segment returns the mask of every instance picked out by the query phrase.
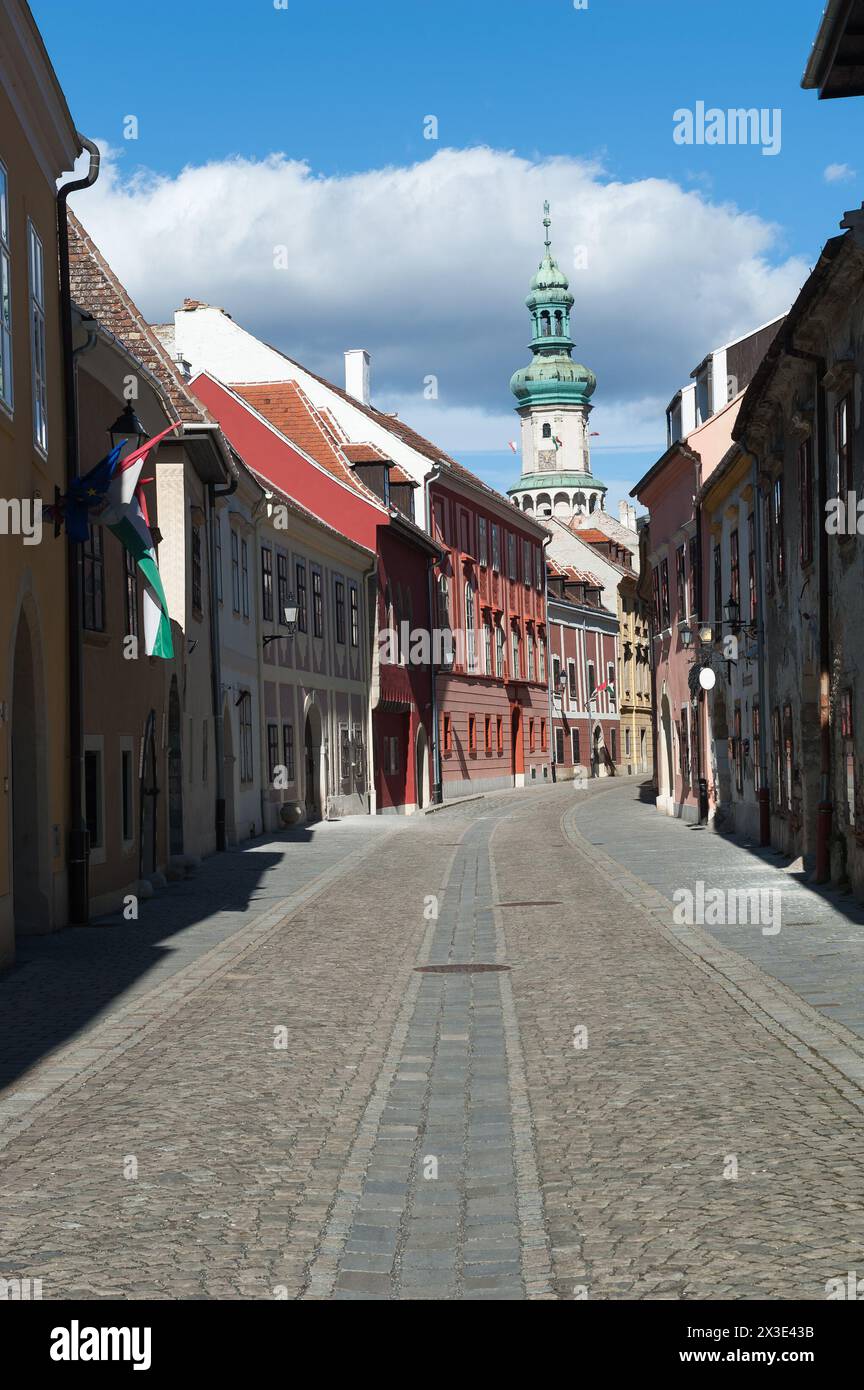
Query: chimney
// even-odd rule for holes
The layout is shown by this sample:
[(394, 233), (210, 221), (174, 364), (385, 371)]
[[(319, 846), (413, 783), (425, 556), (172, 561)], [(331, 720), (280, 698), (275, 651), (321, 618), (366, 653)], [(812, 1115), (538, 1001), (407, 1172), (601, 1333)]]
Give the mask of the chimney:
[(620, 523), (632, 531), (636, 531), (636, 513), (635, 506), (629, 503), (626, 499), (622, 499), (619, 503), (619, 519)]
[(370, 354), (363, 348), (345, 351), (345, 389), (348, 394), (365, 406), (369, 406), (371, 402), (370, 393)]

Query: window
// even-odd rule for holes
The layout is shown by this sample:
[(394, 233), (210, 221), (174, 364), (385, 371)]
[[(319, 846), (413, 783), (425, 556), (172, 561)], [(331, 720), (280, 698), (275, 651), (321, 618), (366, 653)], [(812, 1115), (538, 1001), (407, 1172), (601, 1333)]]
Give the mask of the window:
[(216, 592), (217, 600), (220, 604), (223, 600), (222, 573), (222, 527), (221, 514), (214, 512), (214, 547), (216, 578)]
[(275, 781), (276, 770), (279, 765), (279, 732), (277, 724), (268, 722), (267, 729), (268, 780), (271, 784)]
[(365, 791), (366, 779), (365, 748), (362, 725), (355, 724), (353, 730), (353, 748), (354, 760), (353, 773), (355, 790), (362, 795)]
[(771, 510), (771, 497), (770, 492), (765, 494), (763, 499), (764, 505), (763, 519), (764, 525), (764, 563), (766, 586), (766, 590), (769, 595), (773, 592), (773, 536)]
[(95, 523), (91, 523), (87, 540), (82, 549), (83, 607), (83, 626), (87, 631), (105, 631), (105, 597), (103, 535), (102, 527)]
[(569, 704), (576, 705), (578, 697), (576, 662), (569, 658), (567, 665)]
[(678, 619), (682, 620), (687, 616), (686, 601), (686, 546), (682, 544), (676, 550), (676, 590), (678, 610)]
[(754, 791), (758, 793), (761, 785), (761, 727), (760, 708), (758, 703), (754, 701), (752, 712), (753, 752)]
[(535, 752), (535, 718), (529, 718), (529, 752)]
[(484, 670), (487, 675), (494, 675), (492, 636), (492, 627), (490, 619), (484, 622)]
[(854, 469), (849, 437), (849, 426), (851, 418), (851, 397), (847, 395), (837, 404), (835, 412), (835, 435), (837, 490), (838, 496), (843, 496), (854, 490)]
[(541, 683), (545, 683), (546, 679), (545, 639), (541, 634), (538, 638), (537, 651), (538, 649), (538, 679)]
[(618, 759), (617, 740), (617, 729), (613, 727), (610, 731), (610, 739), (611, 759), (613, 763), (617, 763)]
[(755, 546), (755, 515), (751, 512), (748, 518), (748, 583), (749, 605), (749, 619), (751, 623), (756, 621), (758, 606), (758, 595)]
[(539, 593), (543, 588), (543, 554), (540, 546), (534, 548), (535, 587)]
[(104, 804), (102, 778), (102, 753), (100, 749), (86, 749), (84, 754), (85, 792), (85, 817), (91, 850), (104, 848)]
[(442, 740), (444, 752), (448, 754), (452, 753), (452, 722), (450, 714), (445, 712), (442, 717), (443, 723), (443, 731)]
[(664, 558), (661, 563), (661, 608), (662, 626), (665, 630), (671, 626), (670, 606), (669, 577), (668, 559)]
[(500, 531), (498, 526), (494, 522), (491, 526), (492, 558), (492, 568), (495, 573), (500, 573), (501, 566), (500, 561), (501, 557), (500, 552)]
[(615, 670), (613, 662), (607, 665), (607, 691), (610, 708), (614, 710), (616, 703), (615, 676)]
[(484, 747), (487, 754), (492, 751), (492, 716), (487, 713), (484, 717)]
[(11, 411), (13, 407), (11, 296), (11, 261), (8, 204), (8, 178), (5, 166), (0, 162), (0, 402)]
[(339, 728), (339, 746), (340, 788), (343, 795), (350, 795), (352, 790), (352, 753), (350, 731), (348, 724), (341, 724)]
[(240, 776), (241, 782), (248, 783), (254, 780), (252, 706), (251, 692), (243, 691), (238, 702), (239, 706), (240, 758)]
[(241, 579), (242, 609), (244, 618), (249, 618), (250, 612), (249, 575), (248, 552), (248, 545), (245, 540), (241, 540)]
[(530, 588), (532, 580), (531, 543), (527, 539), (523, 539), (523, 580), (525, 587)]
[(446, 544), (444, 517), (444, 505), (442, 501), (436, 500), (433, 504), (433, 512), (435, 535), (437, 539)]
[(202, 566), (201, 533), (200, 527), (193, 526), (191, 533), (191, 591), (193, 608), (199, 615), (202, 611)]
[(551, 425), (547, 422), (542, 425), (542, 439), (551, 439)]
[(593, 662), (589, 661), (587, 665), (588, 675), (588, 696), (589, 702), (595, 697), (596, 691), (596, 682), (595, 667)]
[(783, 810), (783, 746), (781, 740), (781, 712), (776, 708), (771, 715), (771, 741), (774, 746), (774, 810)]
[(784, 792), (786, 809), (791, 811), (794, 767), (793, 727), (791, 705), (787, 704), (783, 711), (783, 741), (784, 763)]
[(740, 574), (739, 551), (739, 532), (735, 528), (730, 534), (730, 594), (732, 599), (739, 607), (740, 613)]
[(512, 653), (512, 660), (511, 679), (516, 680), (520, 680), (520, 636), (518, 630), (514, 628), (511, 635)]
[(542, 718), (540, 726), (541, 728), (541, 751), (547, 751), (547, 722), (545, 718)]
[(679, 731), (679, 765), (682, 778), (685, 782), (689, 780), (689, 750), (688, 719), (686, 707), (682, 707), (680, 714)]
[(299, 631), (305, 634), (308, 630), (308, 601), (306, 567), (304, 562), (296, 562), (295, 569), (298, 608), (297, 623)]
[(716, 542), (713, 548), (714, 621), (718, 636), (721, 630), (720, 625), (723, 618), (722, 579), (722, 556), (720, 544)]
[(552, 686), (553, 696), (557, 696), (559, 692), (561, 661), (557, 654), (553, 654), (552, 661)]
[(398, 775), (399, 769), (399, 740), (397, 736), (384, 736), (383, 741), (383, 766), (384, 774), (388, 776)]
[(784, 515), (783, 482), (782, 477), (778, 477), (773, 483), (772, 500), (773, 528), (775, 533), (775, 548), (776, 576), (778, 583), (782, 581), (785, 575)]
[(800, 504), (800, 559), (803, 566), (809, 564), (813, 558), (813, 474), (812, 443), (809, 438), (801, 443), (798, 453), (798, 484)]
[(272, 550), (267, 547), (262, 547), (261, 554), (262, 594), (262, 619), (267, 622), (272, 622), (273, 616), (273, 583)]
[(565, 761), (565, 737), (564, 730), (558, 726), (555, 731), (555, 759), (557, 763), (563, 765)]
[(507, 536), (507, 546), (508, 576), (511, 581), (515, 581), (518, 577), (517, 570), (517, 558), (516, 537), (514, 533), (508, 531)]
[(231, 535), (232, 592), (232, 605), (234, 613), (240, 614), (240, 582), (239, 559), (239, 539), (237, 533), (232, 528)]
[(482, 567), (487, 567), (488, 561), (488, 551), (487, 522), (486, 518), (482, 516), (478, 518), (478, 536), (479, 562)]
[(292, 723), (282, 723), (283, 763), (286, 769), (287, 780), (293, 783), (295, 779), (294, 729)]
[(313, 633), (316, 638), (323, 638), (323, 610), (322, 587), (322, 576), (319, 570), (313, 569), (312, 574), (313, 624)]
[(571, 729), (571, 742), (572, 760), (575, 766), (581, 762), (580, 737), (580, 733), (578, 729)]
[(502, 625), (499, 622), (496, 626), (496, 670), (495, 674), (500, 678), (504, 676), (504, 634)]
[(139, 631), (138, 614), (138, 567), (134, 556), (131, 551), (124, 548), (125, 588), (125, 632), (127, 636), (138, 636)]
[(277, 569), (277, 596), (278, 620), (280, 624), (285, 625), (285, 608), (288, 603), (289, 586), (288, 581), (288, 555), (278, 551), (276, 557)]
[(625, 757), (630, 757), (631, 753), (631, 731), (628, 726), (624, 731), (624, 751)]
[(534, 668), (534, 638), (533, 633), (529, 627), (526, 632), (526, 677), (528, 681), (533, 681), (535, 677)]
[(466, 650), (467, 670), (474, 673), (477, 669), (476, 650), (475, 612), (474, 594), (472, 584), (469, 579), (465, 585)]
[(847, 689), (841, 694), (840, 724), (845, 778), (848, 825), (853, 829), (856, 824), (856, 772), (853, 722), (852, 691)]
[(124, 748), (121, 752), (121, 807), (122, 839), (124, 843), (128, 844), (134, 840), (134, 815), (133, 792), (134, 781), (132, 749)]
[(736, 704), (734, 712), (733, 733), (733, 757), (735, 772), (735, 785), (739, 796), (743, 794), (743, 779), (744, 775), (743, 762), (742, 719), (740, 704)]
[(468, 714), (468, 747), (471, 754), (476, 754), (477, 748), (476, 714)]
[(444, 631), (448, 631), (450, 627), (449, 616), (449, 581), (447, 575), (442, 572), (439, 576), (438, 581), (437, 602), (439, 627)]
[(359, 595), (357, 585), (350, 582), (349, 587), (350, 615), (350, 636), (351, 646), (355, 648), (359, 646)]
[(501, 715), (496, 715), (496, 739), (497, 751), (499, 756), (503, 754), (504, 747), (503, 718)]
[(692, 620), (699, 612), (699, 605), (697, 601), (696, 585), (697, 569), (697, 541), (695, 537), (689, 539), (688, 572), (689, 614)]
[(658, 632), (662, 630), (662, 618), (660, 596), (660, 585), (659, 566), (654, 566), (652, 573), (653, 605), (654, 623)]
[(346, 630), (345, 585), (343, 580), (335, 579), (335, 612), (336, 642), (341, 645), (345, 645)]
[(469, 523), (468, 513), (464, 510), (460, 510), (460, 542), (462, 554), (469, 555), (473, 554), (470, 540)]
[(34, 442), (43, 453), (47, 452), (47, 404), (44, 275), (43, 251), (41, 242), (32, 223), (28, 219), (29, 281), (31, 328), (31, 346)]

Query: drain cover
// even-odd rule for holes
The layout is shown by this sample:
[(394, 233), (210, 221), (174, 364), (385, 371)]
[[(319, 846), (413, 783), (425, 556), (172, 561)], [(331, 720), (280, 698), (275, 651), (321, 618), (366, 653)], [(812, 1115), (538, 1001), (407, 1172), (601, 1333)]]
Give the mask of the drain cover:
[(415, 970), (421, 973), (471, 973), (508, 971), (512, 968), (508, 965), (482, 963), (450, 963), (446, 964), (438, 964), (415, 967)]
[(556, 905), (561, 905), (561, 900), (527, 900), (525, 901), (518, 901), (494, 903), (490, 906), (501, 908), (549, 906)]

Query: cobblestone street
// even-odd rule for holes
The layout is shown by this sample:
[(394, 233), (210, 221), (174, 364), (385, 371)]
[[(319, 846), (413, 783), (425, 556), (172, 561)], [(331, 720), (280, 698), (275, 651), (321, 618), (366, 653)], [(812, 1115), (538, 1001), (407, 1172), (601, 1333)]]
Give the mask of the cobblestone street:
[[(115, 922), (32, 941), (0, 985), (6, 1089), (0, 1093), (0, 1276), (43, 1279), (43, 1298), (462, 1299), (824, 1299), (826, 1282), (862, 1266), (864, 1026), (859, 1016), (864, 930), (848, 903), (820, 895), (747, 847), (667, 821), (640, 800), (636, 780), (615, 779), (577, 793), (568, 785), (500, 794), (409, 819), (356, 820), (223, 856), (143, 907), (140, 923)], [(671, 893), (693, 881), (746, 882), (782, 876), (792, 895), (782, 931), (768, 939), (754, 926), (712, 930), (673, 923)]]

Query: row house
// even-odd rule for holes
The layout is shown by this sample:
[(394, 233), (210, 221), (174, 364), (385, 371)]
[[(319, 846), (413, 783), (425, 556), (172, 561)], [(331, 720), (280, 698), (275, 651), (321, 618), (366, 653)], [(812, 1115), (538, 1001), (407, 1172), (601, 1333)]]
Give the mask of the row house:
[(602, 606), (602, 584), (598, 576), (549, 560), (547, 570), (547, 593), (550, 671), (549, 675), (553, 738), (553, 762), (556, 778), (567, 779), (613, 775), (620, 750), (620, 717), (617, 705), (616, 676), (618, 625), (615, 614)]
[(212, 597), (212, 520), (221, 494), (237, 489), (237, 464), (218, 425), (192, 393), (79, 220), (68, 214), (70, 280), (74, 311), (82, 473), (93, 467), (110, 449), (110, 427), (121, 425), (124, 410), (134, 419), (132, 446), (174, 424), (175, 430), (147, 460), (142, 481), (171, 623), (173, 657), (147, 657), (144, 648), (139, 574), (120, 543), (94, 515), (80, 555), (84, 649), (85, 805), (90, 844), (91, 910), (111, 910), (128, 892), (146, 896), (170, 877), (182, 877), (205, 855), (225, 846), (225, 802), (222, 728), (216, 696), (220, 655), (218, 611)]
[[(306, 416), (318, 422), (310, 437), (320, 449), (321, 423), (335, 445), (341, 467), (376, 496), (402, 524), (379, 530), (375, 549), (400, 546), (404, 575), (397, 577), (395, 554), (385, 559), (378, 592), (385, 596), (384, 630), (401, 610), (401, 624), (428, 633), (431, 663), (418, 669), (413, 661), (381, 662), (373, 652), (373, 697), (379, 734), (376, 745), (377, 809), (423, 804), (425, 797), (456, 796), (468, 788), (518, 785), (550, 776), (548, 710), (540, 711), (545, 668), (544, 567), (536, 558), (547, 533), (532, 517), (515, 518), (513, 505), (415, 430), (371, 405), (369, 354), (360, 350), (346, 352), (345, 388), (338, 387), (252, 337), (220, 309), (189, 299), (160, 332), (178, 361), (242, 396), (275, 391), (284, 399), (289, 383), (306, 403)], [(435, 575), (436, 610), (447, 594), (447, 629), (429, 613), (428, 564), (441, 546), (448, 553)], [(440, 661), (445, 630), (466, 637), (450, 665)], [(423, 527), (428, 548), (419, 563), (407, 552), (405, 523), (416, 525), (410, 537), (415, 550)], [(485, 612), (491, 620), (493, 651), (485, 665)], [(515, 578), (511, 578), (504, 531), (513, 535)], [(502, 548), (495, 570), (491, 550), (493, 525)], [(480, 560), (481, 518), (487, 534), (487, 560)], [(529, 545), (531, 566), (540, 565), (538, 589), (535, 568), (528, 575), (523, 549)], [(342, 526), (340, 507), (327, 512), (317, 512)], [(433, 502), (439, 501), (444, 533), (435, 525)], [(472, 601), (465, 590), (466, 564), (472, 576)], [(504, 650), (498, 662), (496, 616)], [(468, 663), (467, 638), (473, 632), (473, 655)], [(286, 429), (284, 434), (302, 447), (308, 447)], [(534, 677), (527, 677), (529, 654)]]
[(864, 726), (864, 659), (860, 638), (862, 619), (862, 523), (859, 500), (864, 494), (864, 410), (864, 209), (845, 214), (842, 235), (829, 239), (747, 392), (734, 430), (744, 466), (751, 466), (757, 500), (757, 546), (761, 547), (762, 610), (765, 614), (762, 671), (760, 772), (772, 845), (803, 862), (818, 881), (848, 882), (859, 897), (864, 895), (864, 771), (859, 730)]
[[(645, 537), (646, 586), (636, 586), (644, 595), (650, 575), (653, 705), (655, 716), (657, 810), (698, 824), (719, 815), (718, 828), (729, 814), (730, 758), (739, 757), (746, 739), (753, 747), (752, 700), (742, 701), (740, 681), (746, 679), (746, 644), (738, 645), (738, 620), (723, 585), (740, 582), (740, 570), (730, 557), (742, 554), (741, 533), (730, 518), (717, 518), (713, 477), (726, 461), (744, 391), (778, 328), (779, 320), (710, 353), (692, 373), (693, 383), (678, 392), (667, 412), (669, 447), (631, 492), (650, 512)], [(736, 702), (742, 717), (740, 740), (733, 748)], [(712, 715), (716, 718), (720, 736), (712, 736)], [(730, 554), (723, 568), (724, 543)]]
[(66, 488), (68, 457), (65, 422), (63, 311), (59, 272), (58, 181), (82, 153), (82, 142), (25, 0), (0, 0), (0, 488), (4, 521), (0, 539), (0, 966), (13, 960), (16, 936), (49, 931), (67, 921), (69, 838), (73, 816), (69, 745), (70, 722), (67, 557), (65, 542), (40, 533), (39, 505)]
[[(362, 585), (347, 570), (357, 571), (357, 556), (341, 573), (309, 563), (302, 589), (297, 566), (290, 578), (297, 603), (312, 613), (311, 643), (307, 656), (309, 693), (302, 720), (304, 756), (297, 787), (303, 816), (320, 813), (322, 793), (331, 799), (332, 815), (362, 811), (409, 813), (429, 799), (432, 734), (432, 671), (422, 652), (411, 657), (410, 631), (429, 629), (430, 567), (440, 551), (411, 518), (414, 489), (375, 448), (353, 449), (332, 414), (316, 407), (293, 381), (223, 383), (206, 370), (193, 376), (192, 387), (210, 408), (263, 485), (287, 497), (363, 550)], [(365, 678), (369, 690), (370, 718), (336, 719), (337, 745), (316, 711), (317, 691), (341, 680), (345, 691)], [(325, 601), (325, 579), (336, 621), (329, 638), (319, 625)], [(358, 634), (358, 646), (345, 642), (345, 632)], [(327, 648), (333, 633), (338, 633), (334, 651)], [(298, 650), (306, 634), (297, 633)], [(297, 657), (286, 651), (289, 664)]]
[(444, 552), (436, 577), (438, 628), (447, 651), (437, 670), (435, 695), (439, 722), (439, 754), (436, 780), (442, 799), (550, 779), (550, 764), (544, 527), (456, 464), (441, 462), (428, 483), (434, 536)]

